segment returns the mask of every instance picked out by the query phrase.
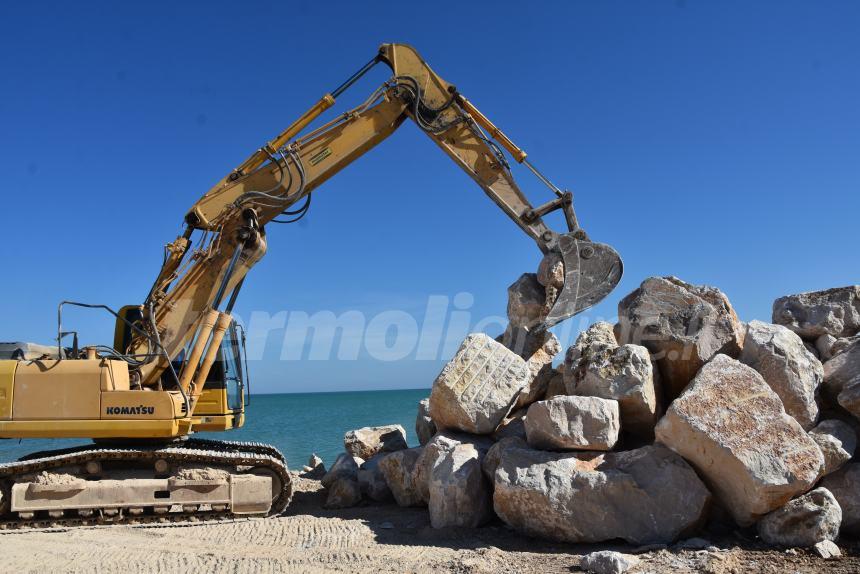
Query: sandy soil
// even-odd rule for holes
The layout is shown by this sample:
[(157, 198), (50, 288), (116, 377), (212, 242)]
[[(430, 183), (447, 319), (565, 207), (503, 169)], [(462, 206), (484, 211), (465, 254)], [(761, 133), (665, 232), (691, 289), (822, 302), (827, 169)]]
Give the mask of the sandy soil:
[[(577, 572), (580, 555), (599, 548), (550, 543), (522, 537), (499, 523), (478, 530), (432, 529), (425, 509), (402, 509), (392, 505), (365, 506), (347, 510), (329, 511), (321, 508), (323, 499), (318, 482), (300, 479), (295, 499), (283, 517), (241, 520), (212, 523), (160, 526), (112, 526), (71, 529), (0, 531), (0, 572), (229, 572), (234, 573), (319, 572), (363, 572), (384, 573), (421, 572), (490, 573), (524, 572), (529, 573)], [(860, 571), (860, 558), (855, 549), (843, 547), (849, 554), (838, 560), (825, 561), (807, 552), (757, 549), (753, 543), (735, 539), (727, 541), (714, 541), (719, 550), (635, 549), (623, 546), (602, 545), (598, 547), (637, 553), (642, 563), (634, 572), (707, 572), (718, 574), (757, 572), (830, 572), (844, 574)]]

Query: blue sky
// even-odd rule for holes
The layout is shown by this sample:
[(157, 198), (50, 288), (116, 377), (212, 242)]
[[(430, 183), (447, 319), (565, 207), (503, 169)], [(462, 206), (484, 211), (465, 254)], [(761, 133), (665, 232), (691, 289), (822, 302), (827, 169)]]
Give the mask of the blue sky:
[[(574, 191), (581, 223), (595, 239), (612, 244), (623, 255), (627, 273), (616, 291), (584, 319), (613, 318), (618, 300), (650, 275), (669, 275), (722, 288), (743, 319), (769, 319), (772, 300), (781, 294), (858, 283), (856, 230), (860, 185), (860, 4), (848, 2), (691, 2), (638, 2), (455, 3), (428, 5), (398, 2), (88, 3), (7, 2), (2, 5), (0, 131), (6, 272), (0, 287), (0, 340), (50, 341), (55, 334), (56, 304), (63, 298), (118, 306), (143, 300), (161, 262), (161, 247), (180, 232), (182, 215), (213, 183), (369, 59), (382, 41), (413, 43), (432, 66), (508, 133), (555, 182)], [(507, 285), (539, 263), (539, 251), (416, 127), (406, 124), (386, 142), (319, 189), (306, 222), (270, 229), (268, 256), (252, 271), (235, 311), (243, 320), (285, 312), (358, 311), (370, 318), (391, 309), (413, 315), (420, 326), (428, 298), (471, 294), (463, 306), (473, 319), (504, 314)], [(379, 361), (363, 350), (355, 360), (281, 360), (285, 335), (276, 329), (258, 345), (252, 365), (256, 389), (273, 392), (429, 387), (442, 359)], [(73, 310), (66, 321), (90, 344), (112, 340), (109, 318)], [(380, 66), (339, 101), (340, 110), (365, 98), (388, 74)], [(516, 169), (521, 186), (537, 204), (550, 196), (524, 169)]]

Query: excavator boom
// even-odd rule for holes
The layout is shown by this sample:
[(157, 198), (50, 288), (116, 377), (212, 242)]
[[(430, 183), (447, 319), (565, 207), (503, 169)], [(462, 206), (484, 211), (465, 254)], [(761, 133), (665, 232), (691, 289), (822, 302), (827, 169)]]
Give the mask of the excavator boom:
[[(198, 439), (187, 435), (200, 430), (225, 430), (243, 425), (248, 366), (241, 361), (242, 332), (230, 315), (247, 273), (267, 252), (266, 225), (296, 221), (307, 213), (314, 190), (409, 121), (426, 133), (545, 254), (555, 254), (564, 266), (564, 282), (546, 319), (534, 329), (545, 329), (601, 301), (615, 286), (623, 273), (620, 257), (610, 246), (590, 241), (574, 213), (572, 193), (557, 188), (531, 164), (526, 153), (451, 84), (439, 77), (409, 45), (385, 43), (372, 60), (225, 176), (193, 205), (185, 216), (186, 230), (166, 247), (164, 263), (143, 304), (114, 311), (105, 306), (62, 302), (58, 314), (57, 346), (46, 352), (44, 347), (18, 344), (6, 357), (0, 348), (0, 438), (89, 438), (111, 442), (39, 453), (0, 465), (0, 527), (62, 522), (66, 524), (185, 519), (190, 515), (214, 517), (279, 513), (291, 501), (291, 479), (283, 456), (273, 446)], [(114, 345), (78, 348), (76, 333), (62, 330), (62, 309), (71, 304), (114, 312), (118, 327)], [(360, 105), (316, 128), (310, 126), (350, 87), (377, 64), (388, 65), (393, 74)], [(527, 167), (552, 194), (547, 202), (532, 206), (515, 181), (509, 160)], [(548, 228), (543, 217), (561, 210), (567, 227), (560, 233)], [(74, 335), (72, 349), (61, 346), (65, 335)]]

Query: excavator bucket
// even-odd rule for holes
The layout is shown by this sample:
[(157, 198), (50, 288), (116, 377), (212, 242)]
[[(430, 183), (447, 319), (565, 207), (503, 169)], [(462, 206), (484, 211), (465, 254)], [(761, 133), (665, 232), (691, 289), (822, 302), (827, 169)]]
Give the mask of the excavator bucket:
[(555, 303), (544, 321), (543, 327), (548, 328), (589, 308), (601, 301), (614, 289), (620, 280), (623, 272), (623, 264), (618, 253), (608, 245), (574, 238), (572, 233), (559, 236), (558, 247), (564, 266), (564, 284)]

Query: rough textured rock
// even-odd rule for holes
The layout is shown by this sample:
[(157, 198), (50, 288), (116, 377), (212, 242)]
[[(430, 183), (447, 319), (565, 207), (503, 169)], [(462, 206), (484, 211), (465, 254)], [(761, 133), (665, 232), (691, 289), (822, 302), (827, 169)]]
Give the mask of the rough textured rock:
[(603, 347), (617, 347), (618, 345), (612, 324), (605, 322), (598, 322), (591, 325), (587, 330), (580, 333), (575, 342), (566, 352), (564, 362), (564, 372), (566, 384), (574, 384), (568, 381), (571, 375), (571, 371), (576, 367), (584, 350), (589, 349), (596, 350)]
[(347, 432), (344, 437), (344, 443), (346, 452), (354, 456), (367, 460), (377, 454), (385, 452), (393, 452), (397, 450), (408, 448), (405, 430), (401, 425), (387, 425), (376, 427), (367, 427)]
[(783, 505), (794, 496), (807, 490), (818, 480), (824, 465), (823, 454), (795, 419), (787, 415), (779, 398), (754, 369), (724, 355), (718, 355), (701, 370), (683, 394), (674, 401), (656, 427), (656, 438), (689, 461), (699, 472), (736, 521), (743, 526), (751, 525), (760, 517)]
[(695, 528), (703, 521), (710, 495), (691, 467), (680, 457), (661, 445), (650, 445), (636, 450), (596, 455), (592, 454), (554, 453), (516, 448), (503, 449), (495, 475), (494, 508), (499, 517), (512, 527), (528, 535), (576, 543), (590, 543), (620, 538), (634, 544), (669, 543), (682, 534)]
[(413, 473), (413, 482), (422, 500), (429, 503), (430, 498), (429, 491), (430, 478), (433, 467), (439, 462), (444, 455), (460, 444), (472, 444), (483, 458), (493, 444), (492, 438), (482, 436), (471, 435), (449, 431), (442, 431), (433, 437), (423, 448), (417, 460)]
[(855, 335), (851, 337), (839, 338), (835, 340), (830, 348), (830, 359), (836, 356), (849, 348), (860, 340), (860, 335)]
[(841, 552), (838, 546), (833, 542), (829, 540), (825, 540), (815, 544), (813, 548), (814, 552), (823, 559), (829, 559), (836, 558), (841, 556)]
[(675, 277), (652, 277), (645, 280), (639, 288), (624, 298), (619, 304), (618, 341), (623, 344), (636, 344), (644, 346), (653, 354), (660, 371), (663, 389), (670, 400), (679, 395), (705, 363), (719, 352), (737, 358), (743, 346), (743, 327), (726, 296), (716, 288), (688, 284)]
[(360, 458), (352, 456), (346, 453), (340, 453), (329, 470), (321, 480), (322, 487), (329, 488), (337, 479), (344, 478), (357, 480), (357, 475), (360, 465), (365, 462)]
[(430, 416), (429, 403), (429, 397), (420, 401), (416, 418), (415, 430), (420, 444), (423, 445), (427, 443), (437, 431), (435, 424)]
[(485, 334), (479, 333), (467, 336), (455, 356), (443, 369), (434, 382), (430, 398), (430, 414), (438, 429), (456, 429), (477, 434), (488, 434), (493, 432), (502, 420), (512, 409), (521, 391), (528, 383), (531, 372), (523, 359)]
[(595, 574), (623, 574), (623, 573), (639, 564), (639, 559), (634, 556), (613, 551), (603, 550), (584, 555), (580, 560), (579, 568), (583, 571)]
[(837, 471), (821, 480), (820, 486), (830, 491), (839, 504), (842, 511), (841, 531), (844, 533), (856, 536), (860, 533), (860, 463), (849, 463)]
[(842, 389), (838, 395), (838, 403), (841, 406), (856, 418), (860, 419), (860, 376), (849, 381)]
[(414, 478), (415, 467), (421, 453), (422, 448), (412, 448), (398, 451), (387, 455), (380, 461), (379, 466), (388, 487), (398, 505), (403, 507), (414, 506), (422, 506), (426, 504), (417, 488)]
[(510, 324), (516, 327), (532, 327), (539, 324), (546, 317), (548, 310), (546, 303), (546, 292), (544, 286), (539, 283), (534, 273), (524, 273), (508, 289), (508, 302), (507, 313)]
[(824, 383), (823, 387), (827, 395), (834, 398), (838, 396), (847, 385), (860, 379), (860, 341), (856, 341), (843, 351), (824, 363)]
[(527, 409), (523, 408), (513, 412), (507, 417), (503, 421), (492, 435), (493, 440), (497, 441), (507, 437), (521, 437), (524, 441), (526, 437), (525, 424)]
[(347, 508), (355, 506), (361, 502), (361, 496), (360, 487), (356, 479), (340, 477), (336, 479), (329, 487), (325, 505), (326, 508), (334, 509)]
[(494, 480), (495, 471), (499, 463), (502, 451), (508, 448), (523, 448), (528, 449), (529, 447), (526, 441), (520, 437), (513, 436), (504, 438), (495, 443), (488, 451), (482, 462), (482, 469), (486, 478), (491, 482)]
[(308, 464), (304, 467), (302, 477), (319, 480), (327, 473), (323, 462), (321, 458), (315, 454), (312, 454), (309, 459)]
[(392, 500), (393, 496), (380, 466), (381, 461), (388, 455), (384, 453), (379, 453), (366, 461), (358, 468), (357, 477), (361, 494), (365, 497), (378, 502), (386, 502)]
[(819, 357), (821, 361), (826, 361), (833, 357), (833, 346), (838, 339), (828, 334), (824, 334), (815, 339), (815, 347), (818, 352)]
[(839, 338), (853, 335), (860, 331), (860, 285), (851, 286), (785, 296), (776, 300), (773, 305), (773, 323), (784, 325), (804, 338), (813, 339), (825, 334)]
[(617, 442), (621, 427), (618, 402), (595, 397), (573, 396), (560, 396), (547, 401), (539, 401), (529, 407), (525, 421), (525, 428), (528, 444), (535, 448), (547, 450), (610, 450)]
[(536, 277), (537, 281), (544, 287), (550, 287), (561, 288), (564, 284), (564, 265), (560, 254), (554, 252), (550, 252), (543, 257), (539, 265)]
[(855, 431), (845, 422), (835, 419), (829, 419), (822, 421), (809, 432), (810, 436), (820, 448), (824, 456), (825, 464), (823, 474), (827, 475), (833, 473), (850, 460), (855, 451), (857, 439)]
[(760, 373), (766, 382), (780, 398), (787, 413), (792, 416), (807, 430), (811, 429), (818, 420), (819, 410), (816, 400), (816, 392), (823, 379), (823, 367), (816, 357), (807, 350), (799, 336), (784, 326), (770, 324), (754, 320), (748, 324), (740, 360)]
[(817, 488), (808, 493), (792, 500), (784, 506), (764, 516), (758, 523), (758, 532), (762, 539), (770, 545), (788, 547), (809, 547), (825, 540), (835, 540), (838, 536), (842, 519), (842, 511), (835, 497), (825, 488)]
[(603, 344), (584, 348), (576, 365), (571, 368), (566, 387), (567, 394), (599, 397), (605, 399), (618, 400), (622, 426), (625, 430), (639, 434), (652, 434), (660, 412), (657, 386), (655, 379), (659, 380), (659, 375), (655, 372), (648, 350), (644, 347), (635, 345), (610, 346)]
[(555, 370), (547, 385), (547, 388), (543, 399), (548, 400), (556, 396), (567, 394), (563, 372), (563, 367), (555, 369)]
[(535, 350), (530, 356), (524, 357), (530, 372), (530, 379), (527, 385), (519, 394), (515, 408), (523, 408), (544, 397), (549, 383), (555, 372), (552, 362), (554, 358), (561, 350), (560, 343), (554, 334), (545, 331), (542, 345)]
[(473, 444), (460, 444), (445, 453), (433, 467), (430, 474), (429, 491), (429, 508), (431, 524), (434, 528), (457, 527), (478, 527), (491, 518), (491, 498), (489, 486), (483, 476), (481, 466), (481, 454)]

